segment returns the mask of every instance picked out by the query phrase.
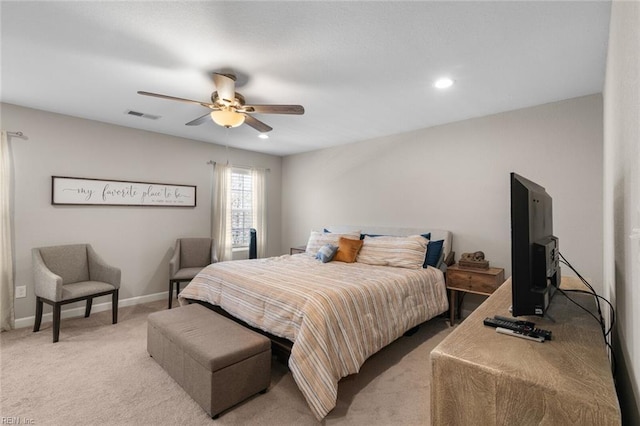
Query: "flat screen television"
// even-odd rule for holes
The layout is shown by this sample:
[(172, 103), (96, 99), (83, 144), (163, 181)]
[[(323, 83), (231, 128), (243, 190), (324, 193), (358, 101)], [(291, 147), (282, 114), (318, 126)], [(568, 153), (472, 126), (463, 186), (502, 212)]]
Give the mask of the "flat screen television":
[(511, 244), (512, 266), (512, 313), (513, 317), (531, 315), (543, 316), (548, 308), (556, 288), (560, 283), (560, 274), (558, 240), (553, 234), (552, 199), (543, 187), (517, 174), (512, 172), (511, 177)]

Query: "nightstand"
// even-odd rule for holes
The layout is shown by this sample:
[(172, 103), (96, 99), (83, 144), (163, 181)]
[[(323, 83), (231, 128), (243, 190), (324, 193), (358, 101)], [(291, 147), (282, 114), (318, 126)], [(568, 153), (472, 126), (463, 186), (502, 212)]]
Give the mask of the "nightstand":
[(290, 255), (296, 254), (303, 253), (306, 251), (306, 246), (301, 246), (297, 247), (294, 247), (290, 248)]
[(457, 264), (447, 267), (446, 278), (446, 283), (447, 287), (450, 291), (450, 324), (454, 325), (457, 292), (462, 292), (471, 293), (489, 296), (505, 281), (503, 268), (474, 269), (470, 268), (462, 268)]

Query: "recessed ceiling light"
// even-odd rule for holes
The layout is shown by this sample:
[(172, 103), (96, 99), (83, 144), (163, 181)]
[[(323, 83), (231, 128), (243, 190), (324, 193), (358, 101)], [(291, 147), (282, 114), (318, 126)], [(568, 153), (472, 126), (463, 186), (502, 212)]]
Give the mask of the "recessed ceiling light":
[(265, 133), (262, 133), (258, 134), (258, 137), (262, 139), (268, 139), (269, 137), (269, 135)]
[(452, 86), (454, 82), (452, 79), (448, 78), (439, 78), (434, 84), (434, 86), (439, 89), (443, 89), (448, 88)]

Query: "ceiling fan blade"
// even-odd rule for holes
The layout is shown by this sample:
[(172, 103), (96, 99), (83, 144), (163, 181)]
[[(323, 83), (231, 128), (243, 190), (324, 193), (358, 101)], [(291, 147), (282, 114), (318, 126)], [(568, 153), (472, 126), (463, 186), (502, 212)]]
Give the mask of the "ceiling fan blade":
[(188, 103), (192, 103), (204, 106), (208, 108), (215, 108), (214, 104), (203, 102), (182, 98), (165, 95), (159, 94), (143, 91), (138, 91), (137, 94), (148, 96), (155, 97), (163, 99), (179, 101)]
[(305, 111), (303, 106), (299, 105), (244, 105), (242, 109), (246, 112), (254, 113), (277, 114), (285, 114), (302, 115)]
[(236, 78), (234, 75), (230, 74), (214, 73), (213, 76), (214, 83), (216, 87), (218, 93), (218, 97), (231, 103), (235, 100), (235, 82)]
[(243, 114), (245, 117), (245, 121), (244, 123), (257, 130), (262, 133), (265, 133), (271, 131), (272, 129), (271, 127), (259, 120), (247, 114)]
[(191, 126), (199, 125), (207, 121), (211, 121), (211, 117), (210, 113), (208, 113), (187, 123), (184, 125)]

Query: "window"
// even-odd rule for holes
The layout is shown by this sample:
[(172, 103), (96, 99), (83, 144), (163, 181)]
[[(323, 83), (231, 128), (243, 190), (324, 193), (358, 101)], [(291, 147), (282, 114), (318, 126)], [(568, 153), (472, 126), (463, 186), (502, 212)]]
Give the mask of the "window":
[(220, 261), (233, 260), (235, 251), (248, 251), (251, 238), (251, 229), (256, 228), (256, 256), (260, 258), (265, 257), (267, 237), (266, 186), (266, 175), (267, 169), (250, 168), (239, 166), (234, 167), (228, 164), (215, 164), (214, 169), (214, 178), (213, 187), (214, 197), (212, 208), (212, 231), (216, 244), (216, 253)]
[(232, 248), (248, 248), (250, 240), (250, 229), (253, 225), (253, 181), (251, 171), (246, 169), (234, 168), (231, 174), (231, 225), (232, 233), (231, 237), (232, 243)]

